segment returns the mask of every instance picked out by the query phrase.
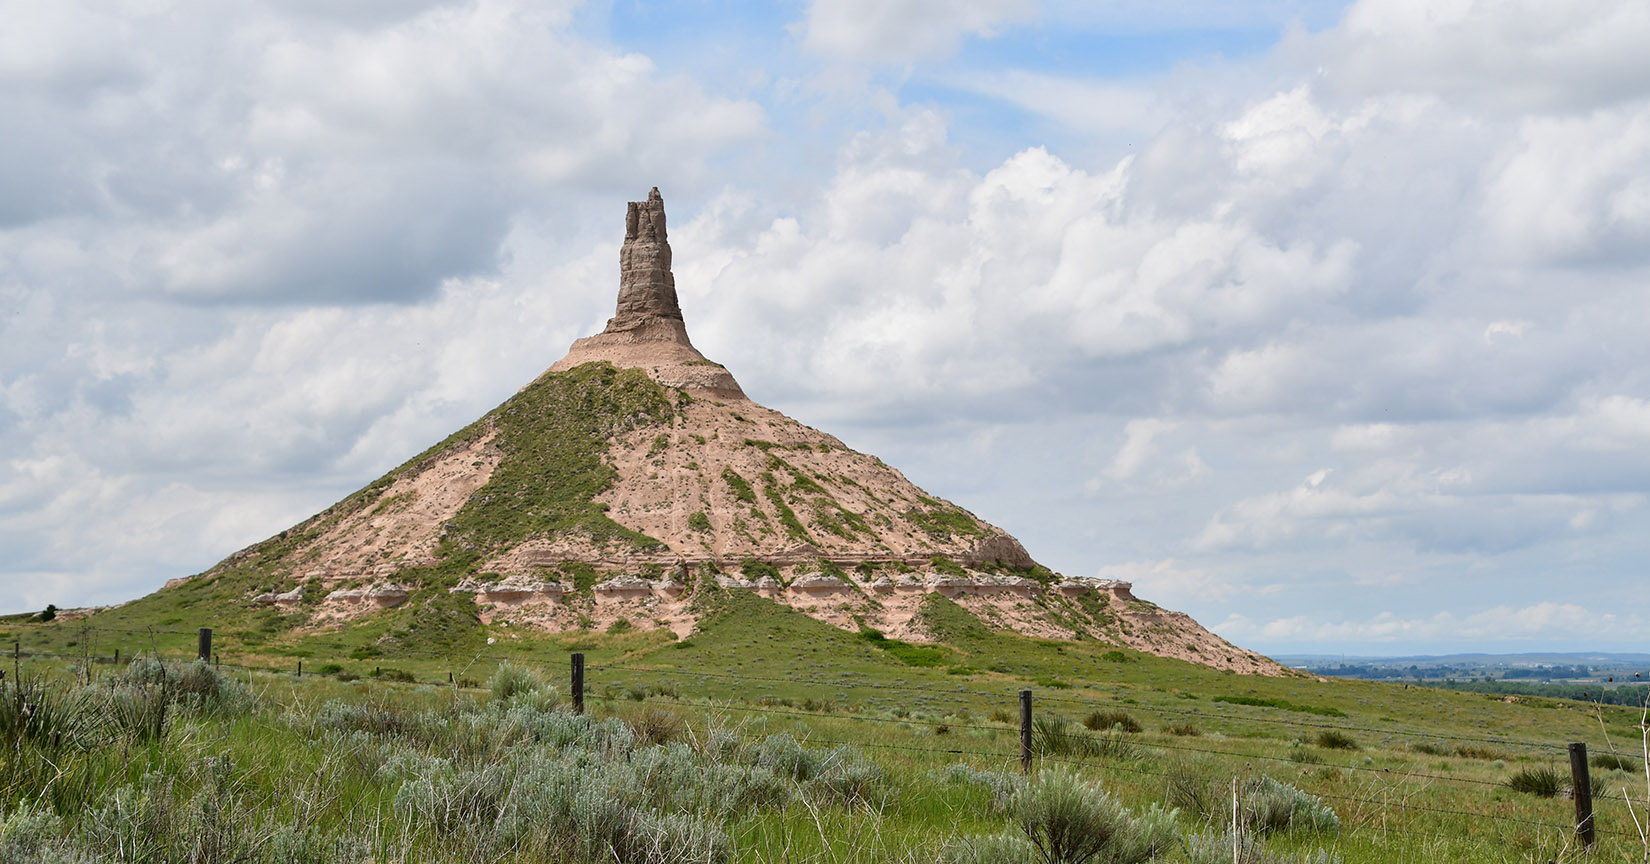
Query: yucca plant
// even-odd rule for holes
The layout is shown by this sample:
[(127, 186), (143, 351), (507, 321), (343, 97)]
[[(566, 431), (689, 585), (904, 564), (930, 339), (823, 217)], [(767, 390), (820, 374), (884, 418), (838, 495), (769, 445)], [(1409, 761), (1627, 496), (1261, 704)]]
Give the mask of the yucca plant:
[(1568, 787), (1568, 782), (1557, 770), (1545, 766), (1522, 769), (1511, 776), (1505, 781), (1507, 786), (1513, 790), (1543, 798), (1553, 798), (1565, 791)]

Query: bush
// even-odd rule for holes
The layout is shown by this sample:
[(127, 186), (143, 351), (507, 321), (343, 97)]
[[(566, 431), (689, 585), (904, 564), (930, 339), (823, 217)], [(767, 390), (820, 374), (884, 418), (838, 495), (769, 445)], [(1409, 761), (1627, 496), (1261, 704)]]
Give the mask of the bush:
[(753, 749), (752, 756), (754, 764), (768, 769), (779, 775), (802, 781), (811, 779), (819, 772), (819, 757), (804, 748), (788, 733), (780, 733), (767, 737)]
[(1131, 814), (1122, 804), (1099, 788), (1065, 767), (1041, 770), (1034, 779), (1011, 795), (1006, 808), (1037, 852), (1039, 859), (1050, 864), (1084, 864), (1095, 860), (1109, 864), (1138, 864), (1169, 848), (1176, 838), (1174, 813), (1155, 806), (1140, 818)]
[(1513, 790), (1543, 798), (1552, 798), (1567, 790), (1570, 784), (1559, 772), (1549, 767), (1524, 768), (1507, 779), (1506, 785)]
[(1118, 709), (1105, 709), (1092, 712), (1084, 718), (1083, 725), (1090, 730), (1101, 731), (1116, 730), (1129, 733), (1137, 733), (1143, 730), (1141, 726), (1128, 712)]
[(544, 688), (545, 684), (536, 672), (504, 661), (488, 680), (487, 687), (493, 699), (503, 703)]
[(942, 864), (1038, 864), (1037, 850), (1025, 837), (1015, 834), (1001, 834), (952, 839), (942, 846), (937, 858)]
[(164, 739), (167, 729), (168, 704), (165, 692), (160, 687), (142, 687), (120, 686), (112, 689), (109, 694), (108, 705), (108, 715), (111, 725), (118, 734), (140, 743), (150, 743)]
[(1293, 762), (1303, 764), (1324, 764), (1324, 758), (1315, 751), (1300, 743), (1295, 743), (1287, 753), (1287, 758)]
[(1314, 742), (1319, 748), (1352, 751), (1360, 748), (1355, 739), (1350, 736), (1335, 730), (1324, 730), (1315, 737)]
[(418, 728), (417, 719), (403, 711), (381, 704), (349, 702), (331, 700), (323, 705), (316, 716), (316, 724), (322, 728), (328, 728), (343, 732), (363, 732), (370, 735), (393, 736), (408, 736)]
[(683, 726), (683, 718), (674, 711), (656, 707), (650, 708), (631, 718), (627, 721), (639, 741), (652, 745), (665, 744), (675, 740)]
[(1135, 749), (1127, 740), (1116, 734), (1090, 735), (1066, 718), (1054, 716), (1040, 716), (1033, 720), (1034, 747), (1040, 754), (1080, 758), (1127, 758), (1133, 755)]
[(1009, 798), (1026, 782), (1022, 775), (998, 771), (977, 769), (963, 763), (954, 763), (943, 772), (943, 777), (950, 782), (980, 786), (990, 793), (993, 807), (1000, 809), (1005, 808)]
[(881, 767), (854, 747), (843, 746), (830, 751), (826, 756), (820, 771), (809, 785), (809, 789), (819, 796), (844, 804), (861, 804), (871, 802), (885, 779), (885, 773)]
[(1602, 770), (1616, 770), (1636, 773), (1641, 765), (1638, 759), (1613, 753), (1597, 753), (1590, 758), (1591, 765)]
[(1180, 737), (1197, 737), (1201, 735), (1201, 732), (1196, 725), (1189, 721), (1178, 723), (1164, 727), (1164, 731), (1172, 735)]
[(51, 808), (23, 800), (13, 807), (0, 824), (0, 861), (6, 864), (58, 860), (48, 856), (57, 848), (62, 831), (62, 821)]
[(85, 690), (66, 692), (49, 686), (39, 679), (0, 682), (0, 739), (5, 739), (7, 749), (25, 741), (48, 750), (91, 748), (96, 745), (99, 738), (96, 712)]
[(1276, 830), (1303, 830), (1315, 832), (1331, 832), (1339, 829), (1340, 822), (1335, 812), (1320, 799), (1298, 788), (1266, 776), (1261, 776), (1245, 781), (1240, 788), (1239, 825), (1255, 834), (1262, 834)]
[[(1340, 828), (1340, 821), (1335, 812), (1320, 799), (1298, 788), (1264, 775), (1243, 780), (1238, 787), (1238, 826), (1245, 835), (1261, 835), (1274, 831), (1334, 832)], [(1165, 799), (1169, 803), (1220, 825), (1228, 825), (1232, 821), (1230, 776), (1220, 777), (1200, 769), (1195, 762), (1173, 763), (1166, 773)], [(1230, 861), (1230, 845), (1228, 841), (1227, 852)]]
[(1183, 810), (1200, 817), (1209, 817), (1220, 810), (1219, 799), (1208, 776), (1190, 761), (1177, 760), (1170, 763), (1165, 775), (1165, 800), (1172, 807)]

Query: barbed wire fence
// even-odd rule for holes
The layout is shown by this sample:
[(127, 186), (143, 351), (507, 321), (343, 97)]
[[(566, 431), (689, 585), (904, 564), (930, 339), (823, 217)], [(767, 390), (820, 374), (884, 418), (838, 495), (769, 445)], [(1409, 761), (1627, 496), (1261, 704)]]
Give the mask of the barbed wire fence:
[[(875, 715), (825, 696), (802, 700), (762, 695), (755, 704), (727, 699), (682, 700), (680, 693), (696, 684), (799, 686), (793, 678), (605, 663), (586, 665), (584, 653), (570, 653), (565, 675), (518, 653), (481, 650), (444, 653), (399, 652), (385, 661), (447, 661), (446, 680), (428, 680), (379, 662), (371, 677), (383, 685), (481, 690), (483, 685), (467, 675), (477, 664), (507, 662), (531, 667), (547, 683), (566, 688), (573, 710), (584, 713), (594, 701), (615, 712), (621, 706), (668, 701), (672, 707), (787, 720), (812, 726), (806, 740), (819, 745), (866, 748), (908, 757), (965, 758), (1031, 773), (1039, 764), (1060, 764), (1169, 780), (1174, 774), (1143, 759), (1119, 758), (1130, 753), (1201, 759), (1227, 766), (1243, 763), (1234, 775), (1251, 773), (1255, 762), (1302, 768), (1301, 782), (1315, 769), (1370, 779), (1380, 798), (1312, 787), (1302, 791), (1342, 805), (1356, 830), (1394, 831), (1446, 840), (1459, 836), (1388, 824), (1391, 810), (1456, 818), (1570, 837), (1590, 848), (1596, 837), (1626, 838), (1636, 844), (1643, 839), (1638, 833), (1597, 826), (1596, 802), (1618, 802), (1628, 807), (1647, 803), (1626, 793), (1593, 790), (1586, 742), (1535, 741), (1504, 736), (1445, 733), (1423, 729), (1378, 727), (1239, 711), (1236, 704), (1230, 713), (1063, 695), (978, 690), (962, 685), (942, 687), (841, 680), (815, 686), (842, 692), (858, 689), (919, 695), (961, 706), (999, 699), (1018, 708), (1018, 717), (986, 724), (969, 722), (967, 709), (941, 719)], [(1039, 728), (1039, 720), (1070, 719), (1050, 713), (1036, 715), (1033, 706), (1043, 703), (1078, 711), (1138, 712), (1160, 716), (1327, 732), (1363, 732), (1423, 745), (1433, 741), (1518, 748), (1531, 753), (1567, 754), (1575, 816), (1569, 823), (1413, 802), (1407, 793), (1439, 783), (1481, 789), (1507, 789), (1507, 782), (1327, 759), (1315, 753), (1310, 759), (1244, 751), (1254, 740), (1230, 737), (1202, 746), (1104, 730), (1070, 733), (1103, 743), (1097, 756), (1074, 756), (1059, 747), (1060, 725)], [(20, 638), (11, 641), (13, 671), (26, 660), (68, 663), (89, 675), (95, 665), (115, 665), (145, 656), (176, 662), (203, 662), (245, 674), (315, 677), (330, 666), (335, 677), (343, 660), (361, 663), (375, 658), (335, 658), (317, 668), (311, 658), (292, 658), (291, 664), (223, 661), (221, 638), (210, 629), (123, 628), (81, 625), (77, 652), (26, 650)], [(836, 722), (910, 731), (928, 724), (930, 739), (949, 736), (944, 744), (893, 743), (867, 735), (827, 738), (817, 726)], [(100, 651), (95, 636), (101, 632), (141, 638), (149, 647), (122, 656), (120, 647)], [(1014, 732), (1015, 748), (988, 748), (977, 740), (965, 742), (959, 732), (991, 740)], [(194, 640), (196, 649), (160, 648), (160, 636)], [(1409, 784), (1397, 801), (1389, 793), (1400, 784)], [(596, 681), (590, 673), (620, 676)]]

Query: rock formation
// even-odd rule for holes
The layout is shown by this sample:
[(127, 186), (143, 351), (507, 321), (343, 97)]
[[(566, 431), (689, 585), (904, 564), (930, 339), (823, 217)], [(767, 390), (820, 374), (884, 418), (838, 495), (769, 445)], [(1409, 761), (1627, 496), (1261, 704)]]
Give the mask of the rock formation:
[(744, 394), (732, 376), (722, 367), (708, 360), (691, 345), (676, 292), (662, 196), (655, 186), (644, 202), (630, 202), (626, 213), (625, 238), (620, 254), (620, 285), (616, 311), (602, 333), (575, 341), (567, 356), (549, 369), (558, 373), (591, 362), (608, 362), (620, 368), (641, 368), (663, 385), (722, 398), (744, 399)]
[(577, 341), (549, 371), (473, 424), (310, 520), (229, 558), (201, 577), (245, 586), (240, 602), (294, 614), (311, 609), (310, 626), (321, 627), (368, 615), (420, 615), (441, 607), (495, 623), (560, 631), (617, 625), (690, 634), (698, 623), (696, 597), (718, 589), (750, 591), (846, 630), (870, 625), (896, 638), (926, 641), (925, 603), (954, 602), (991, 626), (1041, 638), (1092, 638), (1238, 671), (1280, 674), (1278, 664), (1225, 642), (1188, 618), (1135, 598), (1127, 583), (1064, 579), (1037, 564), (1019, 541), (961, 507), (928, 494), (881, 460), (748, 399), (731, 374), (692, 347), (676, 293), (662, 197), (656, 189), (627, 208), (616, 312), (602, 332)]
[[(629, 202), (626, 218), (626, 233), (620, 255), (620, 286), (615, 317), (609, 321), (604, 332), (609, 334), (633, 330), (655, 323), (682, 322), (683, 318), (677, 298), (671, 264), (671, 250), (668, 242), (665, 211), (659, 190), (655, 186), (645, 202)], [(687, 343), (685, 327), (681, 330), (681, 341)]]

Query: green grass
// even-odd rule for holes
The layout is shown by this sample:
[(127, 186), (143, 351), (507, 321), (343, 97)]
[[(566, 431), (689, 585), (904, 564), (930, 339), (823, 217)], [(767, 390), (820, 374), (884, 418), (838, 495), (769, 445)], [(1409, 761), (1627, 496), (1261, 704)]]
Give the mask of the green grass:
[(486, 485), (474, 492), (447, 527), (448, 546), (485, 549), (516, 543), (527, 537), (582, 533), (599, 542), (618, 542), (640, 547), (659, 546), (659, 541), (621, 526), (605, 515), (605, 506), (594, 500), (617, 478), (616, 470), (603, 461), (609, 437), (636, 427), (663, 424), (675, 415), (666, 390), (637, 369), (616, 369), (609, 364), (587, 364), (562, 373), (546, 374), (478, 422), (491, 424), (498, 432), (493, 444), (505, 454)]
[(726, 468), (723, 472), (722, 477), (732, 491), (736, 500), (745, 504), (756, 504), (755, 494), (749, 483), (740, 475), (731, 468)]
[(764, 471), (761, 475), (763, 493), (773, 507), (788, 537), (796, 542), (811, 543), (813, 539), (786, 501), (773, 473)]
[(906, 665), (914, 667), (932, 667), (944, 665), (948, 655), (944, 648), (932, 646), (918, 645), (887, 637), (881, 632), (873, 628), (863, 628), (860, 632), (860, 637)]
[(960, 536), (985, 536), (990, 532), (958, 507), (943, 506), (939, 509), (927, 510), (913, 510), (906, 513), (906, 517), (925, 531), (937, 537)]
[(1282, 699), (1223, 694), (1215, 697), (1211, 701), (1242, 705), (1276, 708), (1287, 711), (1331, 717), (1343, 717), (1347, 715), (1338, 708), (1298, 704)]
[[(294, 678), (295, 657), (225, 643), (238, 660), (277, 671), (243, 673), (261, 706), (241, 717), (182, 716), (160, 749), (129, 746), (51, 755), (52, 765), (0, 747), (0, 810), (45, 791), (64, 836), (81, 836), (83, 814), (99, 812), (122, 787), (139, 793), (145, 773), (160, 771), (186, 803), (209, 785), (198, 769), (205, 755), (229, 757), (247, 824), (296, 824), (305, 782), (319, 769), (334, 801), (312, 823), (323, 838), (372, 837), (380, 860), (442, 860), (478, 831), (481, 821), (408, 836), (389, 816), (364, 833), (358, 814), (394, 814), (400, 781), (375, 780), (341, 742), (315, 730), (317, 711), (330, 700), (384, 708), (383, 723), (398, 729), (395, 711), (451, 711), (486, 694), (445, 684), (487, 681), (503, 662), (565, 689), (568, 652), (586, 653), (592, 710), (635, 722), (638, 741), (669, 737), (694, 749), (715, 727), (733, 731), (746, 747), (784, 731), (818, 755), (848, 741), (883, 772), (871, 804), (848, 803), (802, 780), (813, 808), (756, 806), (720, 821), (740, 861), (806, 860), (805, 853), (849, 861), (934, 860), (951, 838), (1002, 833), (1013, 825), (982, 781), (950, 779), (958, 762), (974, 772), (1014, 771), (1016, 690), (1030, 686), (1049, 743), (1137, 813), (1181, 791), (1203, 803), (1177, 817), (1183, 833), (1219, 826), (1232, 777), (1272, 776), (1330, 804), (1345, 827), (1333, 835), (1278, 828), (1257, 841), (1279, 856), (1331, 845), (1346, 861), (1549, 860), (1562, 832), (1439, 811), (1486, 814), (1562, 827), (1570, 802), (1517, 792), (1504, 783), (1520, 770), (1549, 767), (1572, 739), (1606, 753), (1596, 717), (1573, 702), (1504, 703), (1484, 696), (1356, 681), (1244, 677), (1130, 651), (1124, 664), (1107, 658), (1114, 646), (1030, 639), (992, 631), (952, 601), (933, 594), (921, 605), (918, 622), (945, 641), (934, 647), (843, 631), (747, 591), (705, 590), (695, 601), (702, 616), (699, 632), (679, 643), (663, 632), (535, 634), (471, 625), (497, 641), (447, 653), (419, 650), (419, 632), (363, 621), (364, 637), (348, 631), (270, 642), (260, 648), (307, 652), (305, 678)], [(507, 766), (537, 745), (480, 745), (413, 732), (374, 733), (364, 754), (460, 752), (465, 766)], [(25, 646), (94, 640), (95, 655), (108, 656), (112, 637), (62, 622), (5, 625)], [(1328, 720), (1359, 743), (1357, 752), (1307, 747)], [(1594, 861), (1637, 861), (1637, 845), (1603, 833)], [(1605, 832), (1633, 831), (1621, 801), (1601, 798), (1598, 826)], [(1486, 731), (1511, 743), (1497, 744), (1505, 762), (1476, 758), (1456, 750)], [(944, 655), (936, 665), (909, 664), (897, 646)], [(1634, 712), (1605, 707), (1606, 727), (1624, 729)], [(1141, 729), (1121, 737), (1082, 728), (1092, 713), (1095, 726)], [(73, 674), (64, 661), (23, 661), (25, 666)], [(1336, 710), (1340, 716), (1280, 709), (1280, 703)], [(405, 671), (420, 684), (394, 684), (387, 670)], [(115, 668), (95, 663), (92, 676), (105, 679)]]

